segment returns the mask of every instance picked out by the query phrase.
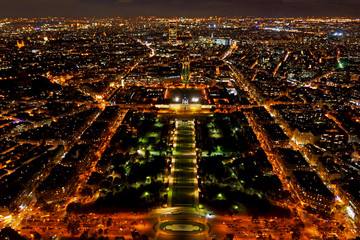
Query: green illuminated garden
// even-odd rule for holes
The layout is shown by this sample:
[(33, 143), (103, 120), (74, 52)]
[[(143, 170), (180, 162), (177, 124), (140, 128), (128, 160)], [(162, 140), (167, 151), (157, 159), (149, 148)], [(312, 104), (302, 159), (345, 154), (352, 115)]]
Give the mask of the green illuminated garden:
[(215, 113), (213, 116), (203, 120), (197, 121), (197, 143), (198, 155), (197, 159), (198, 165), (199, 184), (201, 191), (200, 198), (200, 202), (216, 210), (222, 210), (231, 213), (258, 215), (270, 215), (287, 216), (291, 213), (288, 209), (279, 207), (271, 204), (272, 200), (286, 199), (288, 196), (288, 192), (284, 191), (281, 183), (278, 177), (272, 173), (272, 167), (260, 145), (253, 131), (248, 124), (244, 114), (240, 112), (236, 112), (231, 114), (219, 114)]

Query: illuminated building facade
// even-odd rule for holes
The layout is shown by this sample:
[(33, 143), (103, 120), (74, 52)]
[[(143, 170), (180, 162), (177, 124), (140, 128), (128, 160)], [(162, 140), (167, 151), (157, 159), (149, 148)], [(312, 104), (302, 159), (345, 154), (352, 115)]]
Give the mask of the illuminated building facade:
[(169, 42), (172, 46), (173, 45), (177, 44), (177, 21), (175, 20), (170, 20), (169, 23)]
[(302, 202), (303, 203), (308, 205), (316, 209), (324, 211), (331, 211), (332, 208), (335, 201), (333, 194), (329, 191), (315, 172), (309, 171), (293, 171), (291, 177), (291, 181), (295, 191), (297, 195)]

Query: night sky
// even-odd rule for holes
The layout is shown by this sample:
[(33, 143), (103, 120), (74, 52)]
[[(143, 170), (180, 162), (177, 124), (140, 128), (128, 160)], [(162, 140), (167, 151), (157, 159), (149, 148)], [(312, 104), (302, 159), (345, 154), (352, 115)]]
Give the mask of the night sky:
[(331, 16), (360, 17), (360, 0), (256, 0), (0, 0), (0, 18), (9, 17), (37, 17), (56, 16), (75, 17), (86, 16), (107, 17), (122, 16), (127, 17), (143, 15), (146, 16), (159, 16), (163, 17), (182, 16), (186, 17), (199, 16), (267, 16), (271, 17), (294, 16)]

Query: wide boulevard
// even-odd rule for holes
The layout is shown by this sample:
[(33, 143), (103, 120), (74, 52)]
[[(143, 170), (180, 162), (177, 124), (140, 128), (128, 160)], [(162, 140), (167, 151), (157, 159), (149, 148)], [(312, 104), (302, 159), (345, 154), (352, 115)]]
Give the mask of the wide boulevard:
[(208, 239), (208, 233), (210, 228), (203, 214), (199, 214), (199, 197), (197, 179), (196, 157), (195, 144), (195, 124), (193, 119), (186, 119), (176, 120), (175, 118), (175, 149), (172, 160), (172, 167), (170, 181), (170, 189), (168, 199), (168, 206), (170, 207), (171, 211), (159, 216), (159, 221), (156, 225), (157, 234), (155, 239)]

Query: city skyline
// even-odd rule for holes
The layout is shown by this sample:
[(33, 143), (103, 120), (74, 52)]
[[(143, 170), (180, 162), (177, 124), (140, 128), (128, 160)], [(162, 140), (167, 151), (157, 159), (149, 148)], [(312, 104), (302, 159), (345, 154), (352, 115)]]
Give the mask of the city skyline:
[[(263, 17), (210, 17), (189, 18), (139, 17), (78, 18), (56, 17), (0, 19), (0, 239), (15, 240), (252, 240), (264, 239), (285, 240), (357, 240), (360, 236), (360, 28), (360, 19), (332, 17), (267, 18)], [(136, 0), (97, 4), (93, 1), (94, 6), (114, 6), (118, 4), (136, 4)], [(288, 0), (276, 3), (296, 5), (298, 1)], [(274, 1), (256, 1), (265, 8)], [(187, 0), (178, 3), (188, 4)]]

